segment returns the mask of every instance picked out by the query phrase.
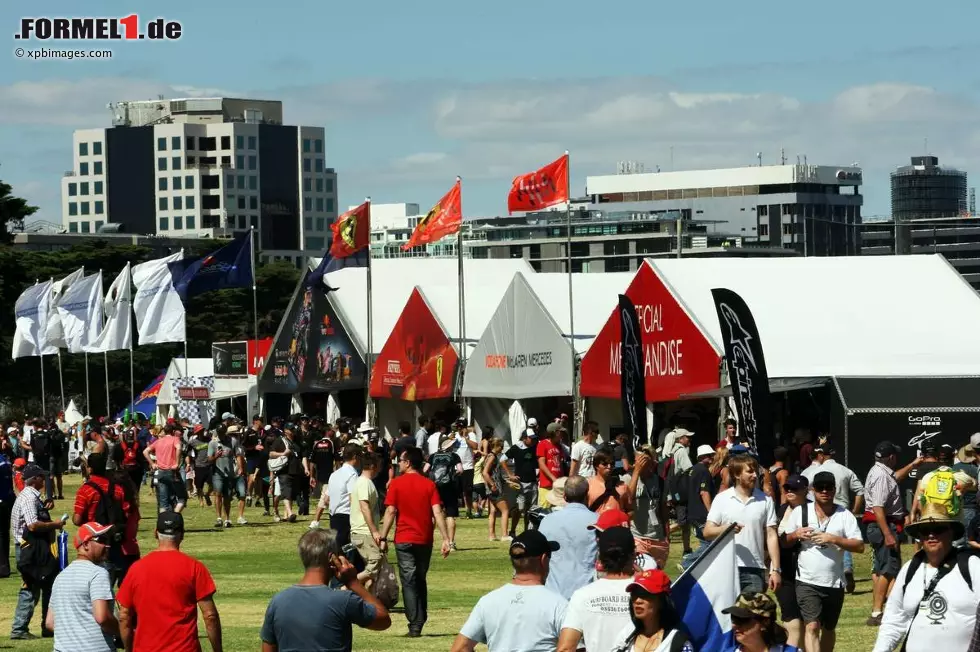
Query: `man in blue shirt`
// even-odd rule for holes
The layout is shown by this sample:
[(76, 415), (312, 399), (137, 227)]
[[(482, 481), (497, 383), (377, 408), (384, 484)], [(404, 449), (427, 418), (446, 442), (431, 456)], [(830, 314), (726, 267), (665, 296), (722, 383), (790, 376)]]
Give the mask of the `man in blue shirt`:
[(568, 600), (576, 590), (590, 583), (594, 577), (595, 564), (597, 555), (596, 537), (589, 527), (597, 522), (598, 515), (587, 508), (585, 504), (588, 493), (588, 480), (580, 476), (574, 476), (566, 481), (564, 497), (567, 504), (564, 508), (547, 515), (542, 519), (539, 530), (548, 540), (557, 542), (561, 548), (551, 556), (550, 571), (545, 586)]

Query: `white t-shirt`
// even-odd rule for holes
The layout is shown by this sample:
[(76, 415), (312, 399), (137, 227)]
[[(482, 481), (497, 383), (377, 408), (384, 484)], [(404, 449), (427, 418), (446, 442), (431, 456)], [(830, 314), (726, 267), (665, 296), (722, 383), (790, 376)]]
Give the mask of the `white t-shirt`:
[(479, 443), (479, 436), (472, 432), (465, 436), (459, 433), (456, 434), (457, 444), (455, 450), (461, 461), (463, 470), (470, 470), (474, 468), (474, 458), (473, 451), (466, 443), (467, 439), (475, 443)]
[[(674, 630), (665, 636), (661, 644), (651, 650), (641, 650), (635, 643), (626, 648), (626, 642), (633, 633), (635, 626), (630, 621), (616, 636), (613, 641), (613, 645), (610, 650), (626, 652), (669, 652), (674, 638), (677, 634), (679, 630)], [(681, 649), (684, 652), (695, 652), (695, 648), (691, 642), (687, 641)]]
[(767, 527), (776, 527), (778, 523), (773, 501), (760, 490), (755, 489), (748, 501), (743, 503), (733, 487), (719, 493), (713, 501), (706, 520), (717, 525), (740, 524), (743, 528), (735, 535), (736, 551), (739, 567), (765, 569), (766, 531)]
[[(32, 429), (26, 425), (22, 434), (21, 439), (24, 444), (31, 445), (32, 435)], [(34, 462), (34, 455), (33, 451), (29, 451), (27, 455), (27, 462)]]
[(959, 568), (955, 567), (940, 580), (930, 598), (912, 622), (913, 617), (920, 606), (925, 589), (938, 571), (923, 560), (904, 592), (905, 578), (911, 562), (906, 562), (896, 577), (894, 588), (889, 595), (873, 652), (892, 652), (911, 625), (907, 641), (907, 652), (919, 652), (925, 650), (963, 650), (967, 648), (976, 622), (977, 605), (980, 600), (980, 557), (971, 557), (968, 566), (973, 586), (972, 592), (964, 580)]
[(834, 502), (838, 505), (847, 509), (851, 508), (854, 496), (864, 496), (864, 486), (853, 471), (832, 459), (828, 459), (822, 464), (814, 463), (800, 475), (806, 476), (811, 485), (816, 474), (820, 472), (828, 472), (833, 474), (835, 478), (836, 489)]
[(595, 470), (593, 464), (593, 457), (596, 451), (596, 447), (584, 440), (579, 440), (572, 445), (571, 452), (571, 459), (579, 462), (578, 475), (589, 478), (595, 475)]
[[(843, 562), (844, 550), (832, 545), (818, 545), (804, 539), (798, 558), (797, 580), (802, 583), (829, 588), (842, 588), (844, 575)], [(852, 513), (837, 505), (831, 517), (820, 523), (817, 519), (815, 503), (808, 503), (793, 509), (788, 521), (781, 532), (788, 534), (802, 528), (802, 508), (808, 509), (808, 526), (815, 531), (825, 532), (848, 539), (862, 540), (862, 536), (855, 517)]]
[(554, 652), (567, 609), (567, 601), (558, 594), (542, 585), (530, 586), (507, 584), (483, 596), (478, 602), (460, 631), (462, 635), (473, 641), (485, 644), (494, 652)]
[(625, 579), (599, 579), (575, 591), (570, 598), (562, 628), (575, 630), (582, 633), (584, 647), (590, 652), (612, 652), (617, 634), (627, 625), (631, 624), (629, 608), (629, 594), (625, 589), (634, 579), (630, 577)]
[(440, 432), (435, 432), (428, 437), (427, 444), (427, 453), (429, 456), (433, 455), (438, 452), (439, 446), (439, 441), (441, 434)]

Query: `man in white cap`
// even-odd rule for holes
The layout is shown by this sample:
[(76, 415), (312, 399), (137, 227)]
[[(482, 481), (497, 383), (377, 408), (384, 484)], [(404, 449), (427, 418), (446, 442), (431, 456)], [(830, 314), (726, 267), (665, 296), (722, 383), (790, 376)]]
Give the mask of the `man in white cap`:
[(47, 612), (45, 626), (54, 632), (54, 650), (94, 650), (109, 652), (115, 651), (114, 638), (119, 636), (119, 624), (114, 614), (114, 601), (109, 573), (103, 565), (109, 550), (111, 525), (90, 522), (80, 527), (74, 539), (78, 558), (57, 576), (53, 585), (51, 603)]
[[(529, 434), (531, 436), (537, 439), (538, 435), (539, 428), (537, 419), (533, 417), (527, 418), (527, 423), (526, 430)], [(514, 436), (518, 439), (520, 438), (516, 433)], [(517, 441), (515, 440), (512, 444), (516, 445)]]

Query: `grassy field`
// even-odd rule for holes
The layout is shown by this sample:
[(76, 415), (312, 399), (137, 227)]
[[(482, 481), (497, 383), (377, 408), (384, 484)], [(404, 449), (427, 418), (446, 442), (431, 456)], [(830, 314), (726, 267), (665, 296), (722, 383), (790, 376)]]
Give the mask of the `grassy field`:
[[(213, 530), (214, 514), (211, 508), (200, 509), (195, 502), (184, 512), (189, 530), (182, 550), (206, 563), (213, 575), (218, 589), (216, 599), (223, 625), (225, 649), (234, 652), (261, 649), (259, 631), (267, 603), (273, 594), (296, 581), (302, 573), (295, 544), (308, 523), (276, 524), (268, 517), (262, 517), (260, 508), (250, 508), (245, 512), (250, 524), (225, 531)], [(487, 541), (486, 519), (461, 520), (457, 538), (459, 550), (445, 560), (435, 555), (429, 575), (429, 620), (421, 639), (409, 641), (404, 637), (407, 629), (404, 614), (396, 607), (391, 628), (385, 632), (356, 631), (354, 649), (361, 651), (448, 650), (453, 639), (479, 597), (510, 579), (505, 543)], [(857, 592), (847, 598), (838, 631), (838, 650), (870, 650), (877, 630), (864, 625), (871, 607), (870, 580), (859, 580)], [(0, 580), (0, 649), (51, 650), (51, 641), (8, 641), (10, 622), (16, 601), (19, 579)], [(146, 518), (141, 525), (140, 542), (144, 554), (153, 549), (154, 503), (149, 490), (145, 489), (142, 497)], [(856, 559), (857, 577), (865, 578), (869, 576), (870, 556), (865, 554)], [(40, 610), (38, 606), (30, 631), (40, 634)], [(70, 512), (72, 503), (66, 499), (52, 513)], [(78, 483), (77, 477), (69, 480), (65, 493), (72, 496)], [(671, 565), (679, 557), (680, 545), (675, 541), (671, 554)], [(205, 638), (202, 642), (205, 649), (209, 649)]]

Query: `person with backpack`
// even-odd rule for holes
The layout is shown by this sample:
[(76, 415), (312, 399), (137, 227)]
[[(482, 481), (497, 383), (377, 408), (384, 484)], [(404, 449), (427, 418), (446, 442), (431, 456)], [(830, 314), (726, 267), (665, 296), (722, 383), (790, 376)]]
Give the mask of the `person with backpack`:
[(106, 456), (101, 453), (94, 453), (89, 456), (88, 465), (90, 474), (88, 480), (77, 490), (72, 518), (73, 524), (78, 527), (94, 522), (113, 526), (106, 565), (114, 585), (121, 575), (124, 567), (122, 543), (126, 530), (128, 517), (131, 507), (127, 499), (124, 488), (108, 477), (106, 466)]
[(909, 534), (922, 542), (922, 547), (899, 571), (887, 602), (873, 652), (892, 652), (905, 637), (905, 652), (922, 652), (934, 650), (967, 650), (977, 622), (977, 605), (980, 601), (980, 557), (954, 546), (954, 541), (963, 535), (964, 527), (958, 518), (949, 515), (942, 505), (928, 503), (920, 510), (918, 519), (906, 528)]
[(123, 433), (118, 444), (121, 455), (120, 466), (130, 477), (135, 487), (141, 487), (145, 470), (141, 461), (143, 458), (141, 448), (135, 428), (127, 428)]
[[(455, 551), (456, 520), (459, 516), (459, 484), (457, 480), (463, 471), (461, 458), (456, 451), (460, 443), (454, 434), (448, 434), (443, 437), (439, 443), (438, 450), (430, 456), (427, 464), (424, 470), (435, 484), (442, 504), (448, 531), (451, 550)], [(505, 521), (504, 528), (508, 527)]]
[(941, 506), (951, 516), (959, 518), (961, 516), (964, 493), (976, 490), (976, 481), (967, 472), (952, 468), (955, 451), (952, 446), (945, 444), (939, 448), (938, 457), (939, 466), (920, 475), (917, 485), (911, 512), (914, 521), (925, 505), (934, 504)]

